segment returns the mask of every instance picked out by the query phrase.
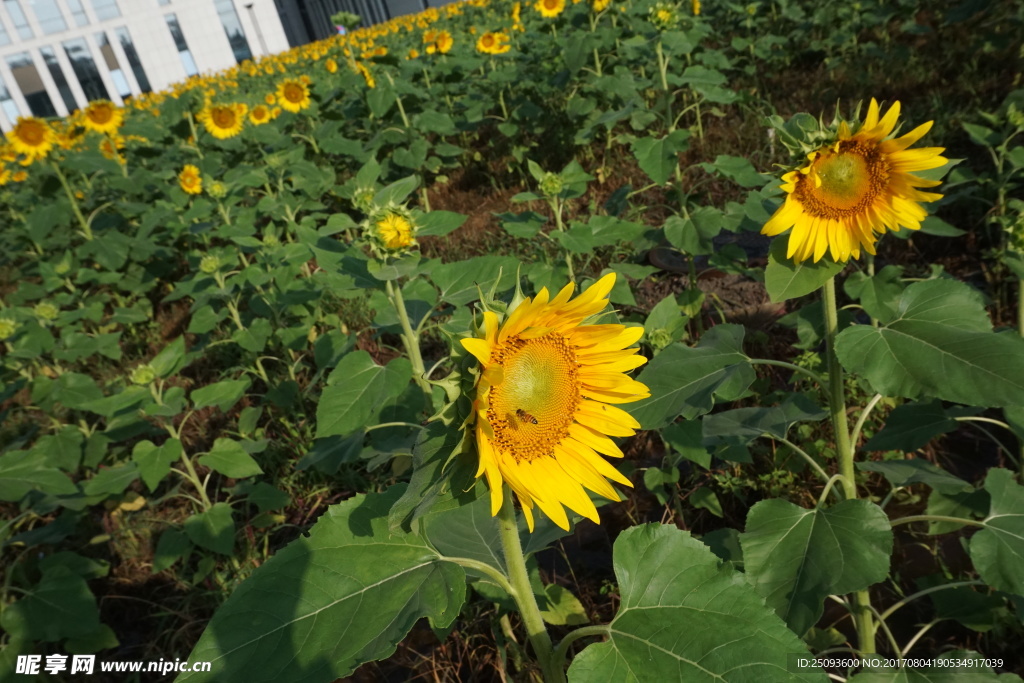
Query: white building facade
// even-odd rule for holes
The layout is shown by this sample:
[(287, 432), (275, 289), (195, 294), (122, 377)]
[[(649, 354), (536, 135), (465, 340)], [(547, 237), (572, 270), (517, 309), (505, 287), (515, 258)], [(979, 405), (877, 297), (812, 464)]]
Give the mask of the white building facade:
[(0, 0), (0, 130), (9, 131), (19, 116), (65, 116), (95, 99), (108, 99), (120, 105), (129, 96), (161, 90), (192, 75), (228, 68), (242, 61), (290, 49), (274, 0)]

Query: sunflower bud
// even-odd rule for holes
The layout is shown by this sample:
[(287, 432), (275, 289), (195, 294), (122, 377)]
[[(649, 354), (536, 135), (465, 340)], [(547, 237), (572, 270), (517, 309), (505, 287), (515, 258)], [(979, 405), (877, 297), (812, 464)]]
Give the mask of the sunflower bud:
[(400, 207), (396, 207), (385, 210), (374, 216), (372, 220), (373, 236), (379, 244), (388, 250), (397, 251), (409, 248), (416, 243), (414, 238), (415, 226), (408, 211)]
[(200, 271), (205, 274), (210, 275), (218, 271), (221, 265), (220, 260), (216, 255), (207, 255), (202, 258), (199, 267)]
[(208, 191), (209, 195), (216, 199), (223, 199), (227, 194), (227, 189), (223, 182), (215, 181), (209, 184)]
[(272, 234), (268, 234), (263, 237), (262, 243), (263, 242), (264, 247), (269, 248), (277, 247), (280, 243), (278, 238)]
[(542, 177), (539, 185), (541, 192), (546, 196), (550, 198), (558, 197), (564, 188), (564, 180), (557, 174), (549, 172)]
[(129, 379), (134, 384), (142, 386), (152, 383), (157, 377), (156, 371), (149, 364), (143, 364), (133, 369), (130, 374)]
[(664, 32), (676, 28), (680, 22), (680, 16), (676, 5), (664, 2), (657, 2), (649, 11), (649, 20), (658, 30)]
[(34, 312), (37, 317), (45, 321), (51, 321), (56, 319), (59, 314), (59, 308), (53, 304), (48, 302), (43, 302), (35, 305)]
[(367, 214), (371, 213), (374, 205), (373, 200), (376, 194), (374, 188), (365, 187), (356, 189), (353, 195), (352, 200), (354, 207), (363, 213)]
[(18, 323), (12, 319), (6, 318), (0, 318), (0, 340), (5, 340), (13, 337), (18, 328)]

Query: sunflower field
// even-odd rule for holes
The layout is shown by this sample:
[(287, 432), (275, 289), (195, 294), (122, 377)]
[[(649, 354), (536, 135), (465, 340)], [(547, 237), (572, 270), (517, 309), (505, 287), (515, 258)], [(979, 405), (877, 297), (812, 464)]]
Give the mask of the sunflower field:
[[(1024, 5), (981, 0), (674, 2), (645, 0), (469, 0), (402, 17), (186, 82), (119, 107), (99, 100), (64, 120), (19, 119), (0, 152), (0, 681), (438, 681), (1021, 682), (1024, 659)], [(156, 673), (112, 667), (123, 662), (159, 663)], [(65, 663), (92, 654), (90, 672)]]

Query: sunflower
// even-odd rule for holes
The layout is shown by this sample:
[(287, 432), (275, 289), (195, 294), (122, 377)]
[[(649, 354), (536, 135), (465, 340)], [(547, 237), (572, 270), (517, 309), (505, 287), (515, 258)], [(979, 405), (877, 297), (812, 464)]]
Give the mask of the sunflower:
[(335, 60), (330, 58), (325, 61), (325, 68), (329, 73), (333, 74), (337, 72), (338, 66)]
[(610, 4), (612, 0), (593, 0), (593, 10), (598, 13), (604, 11)]
[(565, 8), (565, 0), (538, 0), (535, 6), (542, 16), (546, 18), (554, 18), (563, 12)]
[(107, 100), (97, 100), (92, 102), (82, 111), (81, 118), (82, 124), (86, 129), (105, 134), (115, 133), (122, 124), (124, 119), (123, 110), (117, 107), (111, 102)]
[(248, 110), (247, 104), (233, 103), (224, 105), (216, 105), (208, 104), (197, 117), (204, 125), (207, 131), (219, 139), (227, 139), (238, 135), (242, 130), (244, 123), (244, 118)]
[(255, 126), (261, 125), (266, 123), (272, 119), (271, 110), (268, 106), (261, 104), (254, 107), (248, 114), (249, 121)]
[(360, 62), (356, 62), (356, 67), (360, 74), (361, 73), (365, 80), (368, 87), (371, 88), (375, 88), (375, 79), (367, 68)]
[(293, 113), (297, 113), (309, 107), (311, 101), (308, 86), (300, 80), (286, 79), (278, 85), (276, 92), (277, 100), (281, 107), (285, 110)]
[(808, 166), (784, 175), (782, 188), (787, 194), (785, 201), (764, 226), (762, 233), (773, 237), (791, 228), (787, 256), (798, 263), (812, 257), (815, 263), (828, 251), (837, 263), (860, 257), (861, 248), (874, 255), (877, 236), (903, 227), (916, 231), (928, 213), (919, 203), (939, 200), (943, 195), (916, 189), (936, 186), (940, 182), (916, 177), (912, 172), (940, 167), (948, 161), (942, 155), (943, 147), (907, 149), (928, 132), (933, 122), (925, 123), (898, 139), (892, 136), (901, 107), (898, 101), (880, 118), (879, 105), (873, 97), (864, 122), (854, 135), (845, 121), (840, 124), (837, 141), (810, 153)]
[(53, 130), (44, 120), (34, 117), (21, 117), (10, 132), (6, 136), (14, 151), (19, 154), (24, 155), (29, 162), (44, 158), (52, 148), (57, 140)]
[(411, 246), (414, 242), (413, 233), (413, 226), (407, 217), (397, 212), (389, 212), (375, 222), (376, 235), (387, 249), (396, 250), (404, 249)]
[(268, 105), (272, 105), (276, 104), (276, 97), (272, 94), (268, 94), (264, 98), (264, 102)]
[(184, 192), (195, 195), (202, 193), (202, 178), (199, 170), (195, 165), (187, 164), (178, 175), (179, 185)]
[(438, 52), (442, 54), (447, 54), (452, 49), (453, 43), (453, 38), (450, 32), (446, 30), (442, 30), (437, 33), (434, 43)]
[(508, 35), (502, 32), (485, 32), (477, 41), (476, 48), (479, 52), (487, 54), (503, 54), (509, 51), (510, 47), (508, 43), (509, 39)]
[(484, 312), (483, 338), (462, 339), (462, 344), (482, 365), (474, 402), (475, 435), (480, 459), (477, 476), (486, 475), (491, 494), (492, 515), (501, 507), (503, 481), (508, 483), (519, 499), (532, 532), (534, 503), (564, 530), (569, 528), (564, 506), (598, 523), (598, 513), (583, 487), (611, 500), (621, 500), (607, 478), (631, 487), (630, 482), (597, 453), (618, 457), (624, 455), (608, 436), (632, 436), (641, 425), (625, 411), (608, 404), (633, 402), (649, 396), (649, 388), (623, 374), (647, 362), (631, 345), (637, 342), (644, 329), (614, 324), (595, 324), (590, 320), (608, 305), (608, 295), (615, 281), (615, 273), (604, 276), (570, 303), (574, 287), (571, 282), (552, 300), (546, 288), (513, 309), (501, 325), (495, 312)]

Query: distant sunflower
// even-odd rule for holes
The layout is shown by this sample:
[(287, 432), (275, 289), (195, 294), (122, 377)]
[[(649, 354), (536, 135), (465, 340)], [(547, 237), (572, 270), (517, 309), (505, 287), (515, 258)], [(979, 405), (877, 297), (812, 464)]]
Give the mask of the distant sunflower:
[(333, 74), (337, 72), (338, 66), (335, 60), (331, 58), (328, 58), (325, 63), (325, 68), (329, 73)]
[(356, 62), (356, 67), (359, 72), (364, 78), (368, 87), (372, 89), (375, 88), (375, 80), (373, 76), (366, 66), (360, 62)]
[(278, 85), (276, 92), (278, 102), (283, 109), (293, 113), (297, 113), (309, 107), (311, 100), (308, 86), (300, 80), (286, 79)]
[(565, 7), (565, 0), (537, 0), (535, 7), (544, 18), (552, 18), (556, 17), (564, 11)]
[(251, 124), (258, 126), (266, 123), (272, 119), (271, 113), (271, 109), (265, 105), (261, 104), (256, 106), (249, 112), (248, 117)]
[(648, 387), (624, 374), (646, 362), (634, 345), (642, 335), (644, 329), (614, 324), (593, 324), (592, 319), (608, 305), (608, 297), (615, 280), (615, 273), (604, 276), (570, 303), (574, 287), (571, 282), (551, 300), (546, 288), (511, 311), (503, 323), (490, 311), (484, 313), (483, 338), (461, 339), (463, 346), (482, 364), (473, 404), (479, 463), (477, 476), (486, 475), (491, 494), (492, 515), (501, 508), (503, 482), (507, 482), (520, 500), (530, 530), (534, 527), (532, 510), (535, 504), (564, 530), (569, 528), (564, 506), (596, 522), (600, 522), (596, 509), (583, 487), (613, 501), (621, 500), (607, 478), (629, 487), (632, 483), (597, 453), (621, 458), (623, 454), (609, 436), (632, 436), (641, 425), (628, 413), (609, 404), (634, 402), (650, 395)]
[(105, 134), (115, 133), (122, 124), (124, 119), (124, 111), (108, 100), (94, 100), (82, 111), (81, 120), (83, 125), (86, 129)]
[(479, 52), (487, 54), (503, 54), (509, 51), (510, 47), (508, 43), (509, 39), (508, 35), (502, 32), (486, 32), (477, 39), (476, 48)]
[(7, 139), (15, 152), (25, 156), (28, 161), (33, 161), (44, 158), (56, 143), (56, 135), (46, 121), (35, 117), (20, 117), (13, 129), (6, 134)]
[(912, 172), (940, 167), (947, 162), (940, 147), (907, 149), (929, 131), (933, 122), (926, 122), (900, 138), (891, 138), (900, 112), (900, 103), (896, 101), (881, 119), (878, 103), (872, 98), (865, 121), (854, 135), (845, 121), (838, 129), (838, 141), (810, 153), (808, 166), (784, 175), (782, 188), (787, 194), (785, 201), (761, 230), (764, 235), (775, 236), (791, 228), (787, 256), (798, 263), (810, 258), (817, 263), (828, 250), (835, 261), (844, 262), (859, 257), (861, 248), (873, 255), (878, 236), (901, 227), (917, 230), (928, 212), (918, 203), (937, 201), (943, 195), (917, 190), (922, 187), (934, 187), (941, 182), (916, 177)]
[(206, 130), (219, 139), (227, 139), (238, 135), (242, 130), (244, 123), (244, 118), (248, 110), (246, 104), (236, 103), (221, 105), (214, 105), (210, 104), (200, 112), (197, 118), (203, 123)]
[(179, 174), (178, 178), (181, 189), (186, 193), (195, 195), (202, 193), (202, 178), (199, 170), (195, 165), (187, 164)]
[(442, 54), (447, 54), (452, 48), (454, 42), (451, 33), (445, 29), (437, 33), (434, 43), (438, 52)]

